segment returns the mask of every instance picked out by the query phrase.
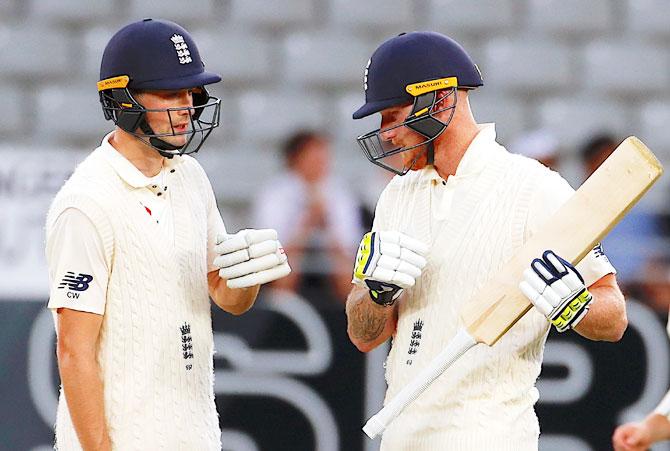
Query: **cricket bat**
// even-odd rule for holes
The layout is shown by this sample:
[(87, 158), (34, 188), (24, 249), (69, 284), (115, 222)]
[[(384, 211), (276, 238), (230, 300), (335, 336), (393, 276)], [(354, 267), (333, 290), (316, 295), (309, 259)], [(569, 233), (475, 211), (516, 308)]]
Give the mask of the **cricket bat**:
[[(499, 273), (489, 280), (475, 296), (467, 302), (461, 312), (463, 324), (448, 346), (380, 411), (368, 420), (363, 430), (371, 439), (379, 435), (402, 410), (415, 399), (438, 377), (459, 358), (474, 346), (481, 343), (492, 346), (532, 307), (532, 303), (525, 297), (518, 287), (523, 271), (530, 265), (531, 261), (549, 249), (574, 264), (578, 263), (621, 219), (651, 187), (663, 172), (663, 167), (654, 155), (638, 138), (631, 136), (622, 142), (609, 157), (584, 183), (573, 195), (518, 251)], [(588, 221), (574, 220), (588, 213)]]

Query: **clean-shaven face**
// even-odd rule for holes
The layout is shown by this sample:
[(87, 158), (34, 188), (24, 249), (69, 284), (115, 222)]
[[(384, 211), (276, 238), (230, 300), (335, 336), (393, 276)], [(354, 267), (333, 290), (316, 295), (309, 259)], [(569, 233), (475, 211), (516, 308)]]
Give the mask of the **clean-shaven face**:
[(184, 108), (184, 109), (173, 111), (151, 111), (146, 113), (146, 119), (153, 132), (157, 134), (179, 134), (175, 136), (163, 136), (159, 139), (178, 147), (184, 146), (190, 134), (185, 134), (191, 129), (191, 115), (193, 112), (193, 93), (192, 89), (183, 89), (181, 90), (166, 90), (146, 91), (135, 94), (139, 103), (149, 110), (159, 110), (171, 108)]

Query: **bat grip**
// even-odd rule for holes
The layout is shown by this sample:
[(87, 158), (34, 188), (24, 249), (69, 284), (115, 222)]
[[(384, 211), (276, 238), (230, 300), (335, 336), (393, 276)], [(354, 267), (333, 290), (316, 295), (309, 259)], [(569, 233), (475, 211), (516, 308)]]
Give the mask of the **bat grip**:
[(407, 405), (414, 401), (429, 385), (466, 352), (478, 342), (462, 327), (446, 347), (421, 372), (377, 413), (369, 419), (363, 428), (364, 433), (371, 439), (382, 433), (395, 417), (399, 415)]

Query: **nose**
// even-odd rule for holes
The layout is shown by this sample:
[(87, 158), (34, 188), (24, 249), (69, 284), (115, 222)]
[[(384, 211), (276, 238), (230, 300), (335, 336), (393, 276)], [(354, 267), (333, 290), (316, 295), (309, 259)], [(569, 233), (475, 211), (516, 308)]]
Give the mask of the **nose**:
[[(397, 132), (398, 128), (384, 129), (384, 127), (382, 127), (382, 132), (381, 130), (380, 137), (381, 137), (383, 141), (391, 141), (397, 136)], [(383, 123), (382, 126), (384, 125)]]
[(192, 92), (189, 90), (183, 92), (180, 96), (180, 104), (182, 108), (187, 108), (189, 109), (179, 110), (180, 115), (186, 115), (190, 114), (191, 116), (194, 112), (193, 105), (193, 97)]

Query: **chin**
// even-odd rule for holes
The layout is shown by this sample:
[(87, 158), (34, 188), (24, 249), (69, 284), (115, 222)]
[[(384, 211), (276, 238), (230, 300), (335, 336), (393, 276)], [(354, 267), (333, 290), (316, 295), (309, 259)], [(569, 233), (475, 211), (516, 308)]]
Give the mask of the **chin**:
[(167, 137), (163, 138), (163, 140), (174, 146), (178, 147), (182, 147), (186, 144), (187, 140), (186, 138), (181, 136), (176, 136), (178, 137)]

